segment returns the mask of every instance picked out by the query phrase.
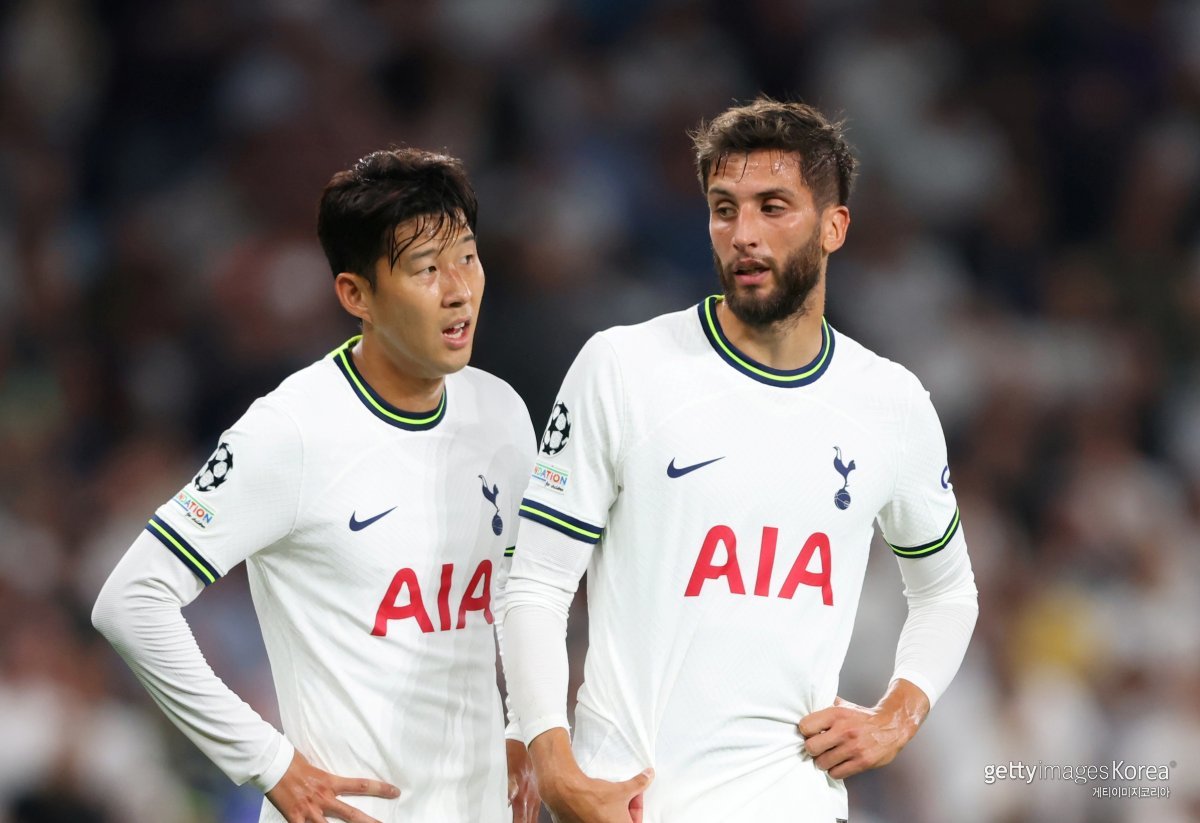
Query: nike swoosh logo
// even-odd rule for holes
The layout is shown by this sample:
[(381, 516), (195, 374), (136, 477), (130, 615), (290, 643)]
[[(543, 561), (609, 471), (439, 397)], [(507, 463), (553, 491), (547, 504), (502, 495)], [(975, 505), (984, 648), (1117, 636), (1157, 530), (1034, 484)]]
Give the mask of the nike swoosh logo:
[(688, 466), (676, 468), (673, 458), (667, 469), (667, 475), (671, 478), (677, 478), (696, 470), (704, 467), (723, 459), (724, 456), (709, 460)]
[(359, 531), (371, 525), (393, 511), (397, 507), (393, 506), (392, 508), (367, 519), (360, 521), (356, 519), (356, 512), (352, 513), (349, 523), (349, 527), (351, 531)]

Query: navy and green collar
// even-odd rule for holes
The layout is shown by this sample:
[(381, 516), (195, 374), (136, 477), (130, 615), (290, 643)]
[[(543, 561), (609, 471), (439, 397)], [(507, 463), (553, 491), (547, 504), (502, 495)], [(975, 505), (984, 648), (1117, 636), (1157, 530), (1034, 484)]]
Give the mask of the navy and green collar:
[(358, 397), (371, 413), (385, 422), (408, 431), (422, 431), (434, 428), (445, 417), (447, 402), (447, 391), (444, 385), (441, 399), (438, 406), (432, 411), (415, 413), (402, 410), (392, 405), (382, 398), (365, 380), (355, 365), (351, 353), (353, 346), (361, 339), (361, 335), (356, 335), (330, 354)]
[(715, 351), (728, 365), (751, 378), (767, 385), (790, 388), (808, 385), (820, 378), (828, 368), (834, 353), (835, 341), (834, 332), (822, 316), (822, 344), (819, 352), (811, 362), (795, 370), (779, 370), (758, 362), (739, 350), (727, 337), (720, 325), (716, 311), (716, 304), (725, 298), (720, 295), (711, 295), (698, 305), (700, 323), (705, 335)]

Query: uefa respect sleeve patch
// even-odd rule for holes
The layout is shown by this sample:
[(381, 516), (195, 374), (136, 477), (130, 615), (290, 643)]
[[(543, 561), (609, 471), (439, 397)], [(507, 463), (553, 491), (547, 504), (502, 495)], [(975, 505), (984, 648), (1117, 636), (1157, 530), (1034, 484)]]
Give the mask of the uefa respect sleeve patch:
[(569, 478), (569, 474), (567, 470), (542, 461), (537, 461), (532, 473), (532, 479), (547, 489), (561, 494), (565, 491)]
[(201, 502), (188, 492), (186, 488), (180, 490), (172, 500), (188, 520), (201, 529), (205, 529), (213, 522), (216, 512), (211, 506)]

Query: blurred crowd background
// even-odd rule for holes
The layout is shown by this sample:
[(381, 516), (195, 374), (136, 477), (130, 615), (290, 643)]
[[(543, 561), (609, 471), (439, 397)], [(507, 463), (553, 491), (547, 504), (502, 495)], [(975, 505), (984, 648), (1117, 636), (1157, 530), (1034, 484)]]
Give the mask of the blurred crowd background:
[[(4, 823), (238, 823), (257, 819), (258, 795), (232, 786), (161, 717), (87, 619), (99, 585), (154, 509), (182, 485), (251, 400), (355, 331), (337, 308), (313, 226), (322, 184), (365, 152), (397, 143), (445, 149), (464, 158), (481, 195), (480, 245), (489, 280), (474, 362), (513, 383), (541, 427), (567, 365), (592, 331), (687, 306), (717, 289), (686, 129), (759, 91), (808, 100), (844, 117), (862, 165), (848, 245), (831, 260), (829, 317), (836, 327), (912, 369), (931, 391), (949, 437), (951, 464), (981, 595), (981, 620), (963, 669), (919, 736), (891, 767), (850, 781), (855, 823), (1200, 821), (1200, 3), (1156, 0), (745, 0), (734, 2), (603, 0), (340, 2), (333, 0), (15, 0), (0, 7), (0, 819)], [(217, 672), (271, 719), (272, 687), (243, 579), (234, 573), (185, 612)], [(842, 694), (870, 704), (885, 687), (905, 606), (894, 561), (875, 551)], [(988, 764), (1107, 764), (1171, 764), (1170, 800), (1092, 798), (1095, 784), (984, 782)], [(571, 626), (576, 665), (587, 629), (579, 613)]]

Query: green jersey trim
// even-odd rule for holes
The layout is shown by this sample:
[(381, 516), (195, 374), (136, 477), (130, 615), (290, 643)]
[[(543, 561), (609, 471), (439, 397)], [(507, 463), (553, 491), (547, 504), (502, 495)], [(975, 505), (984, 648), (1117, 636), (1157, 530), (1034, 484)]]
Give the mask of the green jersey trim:
[(445, 416), (447, 404), (447, 392), (444, 384), (441, 398), (437, 407), (429, 412), (410, 412), (402, 410), (388, 403), (367, 383), (355, 365), (351, 353), (353, 346), (361, 339), (362, 335), (356, 335), (329, 354), (360, 400), (372, 414), (387, 423), (409, 431), (422, 431), (434, 428)]

